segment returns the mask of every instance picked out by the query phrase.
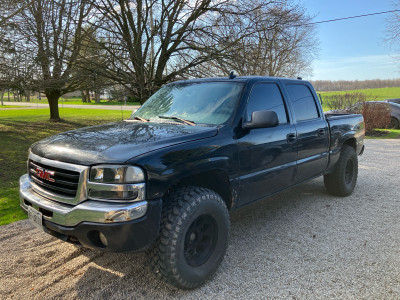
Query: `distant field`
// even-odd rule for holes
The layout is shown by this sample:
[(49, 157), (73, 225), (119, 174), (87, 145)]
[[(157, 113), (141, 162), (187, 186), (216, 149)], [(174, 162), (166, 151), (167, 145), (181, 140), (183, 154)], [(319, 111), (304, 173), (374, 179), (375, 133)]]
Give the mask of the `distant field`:
[(321, 94), (322, 98), (325, 96), (340, 94), (351, 93), (355, 93), (360, 92), (366, 94), (368, 98), (368, 100), (383, 100), (393, 98), (400, 98), (400, 87), (392, 87), (388, 88), (383, 88), (369, 89), (351, 90), (347, 91), (329, 92), (317, 92)]

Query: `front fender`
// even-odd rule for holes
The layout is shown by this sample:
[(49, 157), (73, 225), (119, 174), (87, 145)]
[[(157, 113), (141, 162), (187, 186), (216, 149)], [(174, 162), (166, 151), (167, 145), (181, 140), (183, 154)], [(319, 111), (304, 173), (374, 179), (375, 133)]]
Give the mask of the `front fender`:
[(238, 177), (238, 167), (237, 148), (236, 144), (232, 139), (232, 133), (228, 134), (221, 134), (216, 137), (178, 145), (150, 153), (131, 161), (130, 163), (141, 166), (145, 169), (147, 174), (146, 187), (146, 199), (156, 199), (164, 196), (164, 195), (170, 187), (189, 177), (216, 170), (225, 174), (229, 181), (233, 180)]

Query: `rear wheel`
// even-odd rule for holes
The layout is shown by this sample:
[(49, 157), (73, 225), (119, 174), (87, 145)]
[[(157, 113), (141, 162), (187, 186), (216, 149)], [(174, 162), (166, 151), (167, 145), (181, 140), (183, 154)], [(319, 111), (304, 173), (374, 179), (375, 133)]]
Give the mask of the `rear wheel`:
[(396, 129), (400, 128), (399, 124), (399, 120), (395, 119), (397, 118), (391, 117), (390, 123), (389, 123), (388, 127), (392, 129)]
[(158, 275), (170, 284), (183, 289), (191, 289), (202, 285), (215, 271), (223, 259), (227, 249), (230, 224), (228, 211), (224, 202), (218, 194), (208, 189), (197, 187), (184, 187), (171, 192), (164, 202), (160, 236), (150, 253), (153, 267)]
[(341, 152), (340, 157), (338, 161), (335, 169), (333, 173), (324, 176), (324, 183), (326, 188), (328, 192), (334, 195), (344, 197), (350, 195), (353, 191), (357, 181), (358, 173), (358, 162), (357, 155), (353, 147), (348, 145), (344, 145)]

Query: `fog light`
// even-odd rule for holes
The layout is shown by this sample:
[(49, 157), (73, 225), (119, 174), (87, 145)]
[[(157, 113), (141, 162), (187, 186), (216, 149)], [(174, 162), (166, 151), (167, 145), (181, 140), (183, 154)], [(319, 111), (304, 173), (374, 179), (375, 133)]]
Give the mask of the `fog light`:
[(101, 199), (108, 200), (133, 200), (137, 198), (138, 196), (138, 192), (136, 191), (107, 191), (95, 190), (91, 189), (90, 191), (89, 189), (89, 197), (92, 199), (98, 199), (103, 200)]
[(108, 246), (108, 242), (104, 234), (100, 232), (99, 233), (99, 237), (100, 241), (104, 246)]
[(107, 222), (120, 222), (132, 220), (137, 219), (143, 216), (144, 216), (147, 211), (148, 205), (146, 201), (136, 203), (128, 207), (122, 209), (118, 209), (105, 213), (104, 218)]

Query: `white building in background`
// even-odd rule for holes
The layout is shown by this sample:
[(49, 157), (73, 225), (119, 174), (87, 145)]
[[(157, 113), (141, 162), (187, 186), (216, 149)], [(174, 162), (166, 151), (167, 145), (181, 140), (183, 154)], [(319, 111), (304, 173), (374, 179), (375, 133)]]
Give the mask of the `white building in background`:
[[(102, 90), (100, 93), (100, 99), (103, 100), (111, 100), (112, 98), (112, 96), (110, 90)], [(80, 99), (82, 91), (75, 91), (73, 92), (67, 93), (61, 96), (61, 97), (66, 98), (79, 97)], [(90, 95), (93, 100), (94, 97), (94, 92), (92, 91), (90, 91)]]
[(100, 95), (100, 99), (103, 100), (111, 100), (112, 98), (112, 96), (110, 90), (104, 90), (102, 91), (101, 91)]

